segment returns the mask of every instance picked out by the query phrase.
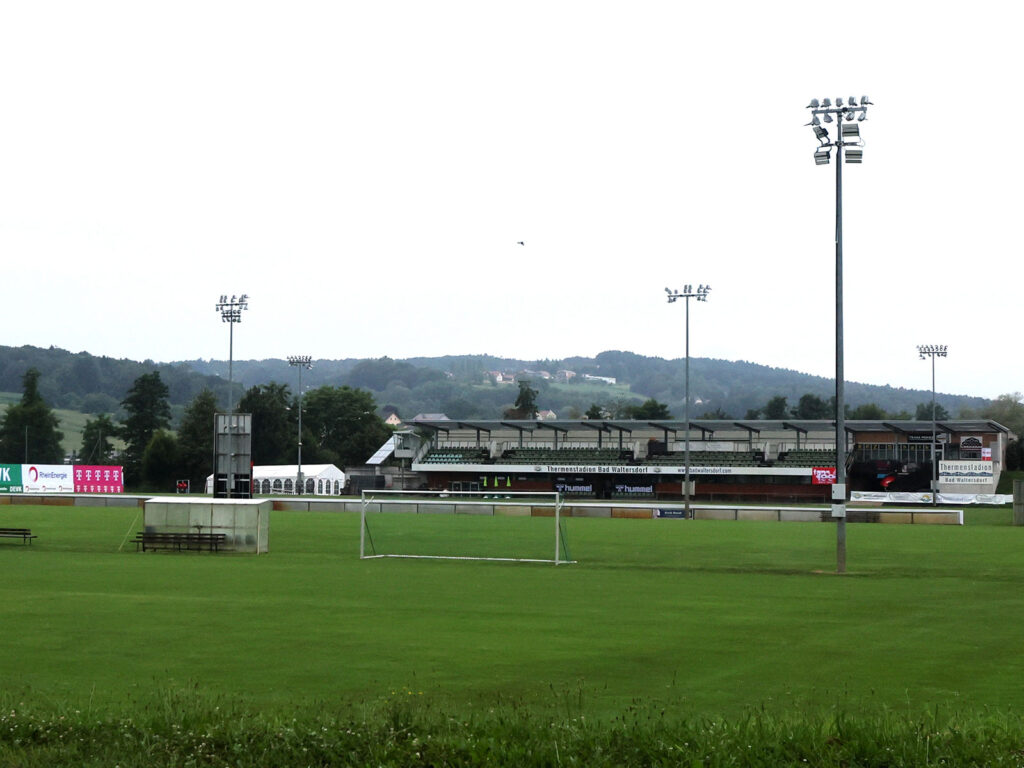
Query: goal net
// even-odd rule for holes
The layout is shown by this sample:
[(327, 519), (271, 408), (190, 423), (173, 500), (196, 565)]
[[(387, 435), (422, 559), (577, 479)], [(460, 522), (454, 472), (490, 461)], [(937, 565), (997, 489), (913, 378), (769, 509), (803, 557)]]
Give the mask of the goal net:
[(410, 491), (364, 490), (361, 497), (360, 557), (364, 559), (388, 557), (529, 562), (561, 564), (575, 562), (570, 557), (562, 512), (562, 496), (557, 492), (521, 492), (491, 493), (472, 491)]

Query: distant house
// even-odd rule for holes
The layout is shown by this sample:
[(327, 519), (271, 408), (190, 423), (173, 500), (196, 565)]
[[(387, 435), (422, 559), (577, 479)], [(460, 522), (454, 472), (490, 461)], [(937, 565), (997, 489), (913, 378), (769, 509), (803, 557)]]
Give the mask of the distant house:
[(499, 384), (511, 384), (515, 382), (515, 378), (514, 375), (505, 373), (500, 371), (488, 371), (486, 374), (487, 379)]
[(582, 379), (589, 381), (596, 381), (605, 383), (610, 385), (614, 385), (618, 382), (615, 377), (609, 377), (597, 376), (589, 374), (583, 374)]
[(401, 425), (402, 421), (395, 412), (391, 412), (384, 420), (387, 425), (392, 426), (397, 426)]
[(446, 421), (451, 420), (444, 413), (420, 413), (415, 416), (412, 421)]
[(543, 410), (538, 412), (536, 416), (537, 420), (557, 420), (557, 415), (554, 411), (550, 410)]
[(574, 371), (564, 369), (556, 371), (555, 376), (555, 380), (565, 381), (569, 381), (577, 375)]

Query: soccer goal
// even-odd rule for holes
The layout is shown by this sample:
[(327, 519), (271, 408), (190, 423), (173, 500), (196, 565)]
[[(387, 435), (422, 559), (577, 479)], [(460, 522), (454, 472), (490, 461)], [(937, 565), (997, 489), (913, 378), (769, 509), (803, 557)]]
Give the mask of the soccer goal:
[(363, 490), (361, 497), (360, 556), (363, 560), (380, 557), (525, 562), (563, 564), (572, 563), (565, 531), (561, 494), (557, 492), (402, 491), (395, 490)]

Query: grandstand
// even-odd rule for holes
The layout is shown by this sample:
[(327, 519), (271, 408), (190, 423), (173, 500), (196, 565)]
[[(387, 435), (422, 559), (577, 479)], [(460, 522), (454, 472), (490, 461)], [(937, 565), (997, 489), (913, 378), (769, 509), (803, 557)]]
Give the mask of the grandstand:
[[(687, 470), (686, 437), (690, 445), (688, 468), (696, 499), (830, 500), (827, 469), (834, 468), (835, 425), (831, 420), (803, 421), (662, 420), (656, 421), (600, 420), (524, 420), (472, 421), (415, 419), (403, 438), (410, 469), (422, 488), (469, 491), (496, 488), (518, 491), (553, 491), (598, 498), (679, 498)], [(932, 422), (847, 420), (847, 471), (849, 491), (927, 491), (931, 475)], [(936, 423), (939, 493), (992, 494), (996, 490), (1010, 433), (1003, 425), (987, 420), (945, 420)]]

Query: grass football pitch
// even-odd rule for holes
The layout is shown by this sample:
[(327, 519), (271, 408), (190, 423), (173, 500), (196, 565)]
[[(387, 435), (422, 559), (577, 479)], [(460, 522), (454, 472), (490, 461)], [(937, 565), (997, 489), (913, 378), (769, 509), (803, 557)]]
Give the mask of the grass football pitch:
[[(124, 539), (142, 527), (138, 509), (1, 506), (0, 527), (30, 527), (39, 537), (31, 546), (0, 539), (0, 689), (9, 701), (57, 711), (67, 708), (123, 715), (177, 691), (264, 712), (353, 710), (398, 697), (461, 711), (512, 703), (538, 712), (571, 710), (611, 718), (638, 702), (682, 714), (740, 716), (744, 712), (923, 710), (939, 706), (965, 711), (1024, 708), (1021, 618), (1024, 614), (1024, 530), (1002, 525), (1004, 513), (978, 513), (982, 525), (930, 526), (855, 524), (848, 526), (848, 575), (835, 576), (835, 527), (826, 524), (570, 519), (564, 521), (575, 565), (358, 559), (359, 519), (355, 514), (273, 512), (270, 527), (270, 555), (139, 553)], [(443, 550), (467, 523), (485, 532), (489, 519), (424, 514), (412, 521)], [(504, 523), (554, 530), (552, 520), (525, 518)]]

